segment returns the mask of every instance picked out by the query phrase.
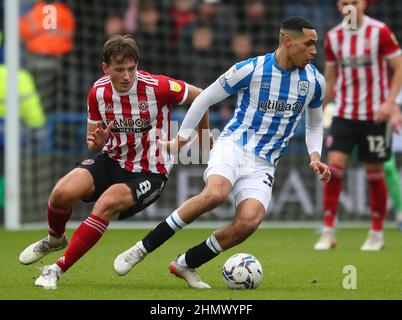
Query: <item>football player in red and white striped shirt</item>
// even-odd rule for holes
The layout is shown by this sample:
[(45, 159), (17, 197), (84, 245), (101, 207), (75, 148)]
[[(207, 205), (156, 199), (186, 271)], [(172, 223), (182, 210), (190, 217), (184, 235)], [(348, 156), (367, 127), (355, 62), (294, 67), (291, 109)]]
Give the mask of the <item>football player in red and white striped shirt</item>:
[[(401, 50), (397, 40), (387, 25), (364, 14), (367, 5), (366, 0), (337, 0), (337, 6), (344, 18), (343, 22), (328, 32), (326, 36), (325, 49), (326, 62), (325, 75), (328, 90), (324, 102), (324, 106), (335, 97), (335, 113), (327, 139), (328, 155), (328, 163), (333, 177), (324, 187), (324, 229), (319, 240), (315, 246), (315, 250), (327, 250), (335, 246), (334, 223), (346, 164), (351, 151), (357, 146), (359, 161), (365, 163), (370, 194), (371, 220), (371, 227), (368, 238), (360, 249), (364, 251), (379, 251), (383, 246), (383, 224), (386, 216), (387, 192), (384, 177), (383, 163), (389, 159), (391, 150), (391, 126), (389, 121), (394, 104), (402, 83), (402, 61)], [(389, 67), (394, 71), (391, 79)]]
[[(166, 151), (161, 150), (156, 143), (158, 139), (170, 139), (170, 113), (171, 105), (183, 104), (190, 105), (202, 90), (179, 80), (160, 75), (156, 76), (137, 69), (139, 62), (138, 48), (133, 37), (117, 35), (110, 38), (105, 44), (103, 50), (103, 68), (105, 75), (94, 84), (88, 95), (88, 110), (87, 141), (88, 149), (93, 152), (102, 151), (96, 158), (86, 160), (59, 181), (50, 195), (47, 214), (49, 227), (48, 236), (26, 248), (19, 257), (21, 264), (30, 264), (39, 260), (49, 253), (67, 247), (66, 251), (53, 265), (43, 267), (40, 277), (36, 280), (35, 285), (53, 289), (57, 289), (57, 281), (63, 272), (67, 271), (77, 260), (93, 247), (107, 229), (110, 219), (119, 212), (119, 220), (131, 216), (144, 209), (158, 199), (164, 188), (172, 165), (172, 160)], [(71, 216), (73, 205), (80, 200), (95, 203), (92, 213), (75, 231), (69, 244), (64, 234), (66, 224)], [(208, 115), (205, 114), (199, 125), (199, 129), (208, 129)]]

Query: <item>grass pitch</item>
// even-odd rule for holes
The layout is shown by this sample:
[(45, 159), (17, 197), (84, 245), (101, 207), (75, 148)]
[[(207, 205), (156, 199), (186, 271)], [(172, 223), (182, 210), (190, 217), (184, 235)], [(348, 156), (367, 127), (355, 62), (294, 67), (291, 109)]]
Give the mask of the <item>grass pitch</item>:
[[(60, 256), (61, 252), (53, 253), (34, 265), (24, 266), (18, 263), (18, 256), (25, 247), (46, 235), (46, 230), (38, 231), (7, 232), (0, 228), (0, 300), (40, 299), (75, 300), (89, 299), (172, 300), (215, 300), (239, 299), (252, 300), (291, 299), (402, 299), (402, 234), (397, 229), (385, 229), (385, 249), (380, 252), (361, 252), (360, 247), (367, 235), (367, 229), (341, 229), (337, 230), (338, 248), (327, 252), (316, 252), (312, 248), (318, 237), (315, 229), (260, 229), (244, 243), (225, 252), (199, 269), (200, 276), (214, 288), (210, 290), (199, 290), (189, 289), (184, 281), (171, 275), (167, 268), (170, 261), (188, 248), (199, 243), (211, 234), (212, 230), (189, 229), (181, 231), (137, 266), (126, 276), (120, 277), (114, 273), (113, 262), (115, 257), (145, 235), (149, 230), (108, 230), (98, 244), (69, 270), (61, 279), (56, 290), (46, 290), (34, 286), (34, 281), (39, 274), (39, 267), (46, 264), (51, 264)], [(244, 290), (236, 291), (227, 288), (221, 276), (221, 268), (227, 258), (238, 252), (254, 254), (263, 266), (264, 276), (262, 283), (256, 290)], [(357, 271), (357, 289), (344, 289), (342, 283), (347, 275), (342, 272), (345, 265), (353, 265)], [(73, 230), (68, 230), (67, 234), (70, 238)]]

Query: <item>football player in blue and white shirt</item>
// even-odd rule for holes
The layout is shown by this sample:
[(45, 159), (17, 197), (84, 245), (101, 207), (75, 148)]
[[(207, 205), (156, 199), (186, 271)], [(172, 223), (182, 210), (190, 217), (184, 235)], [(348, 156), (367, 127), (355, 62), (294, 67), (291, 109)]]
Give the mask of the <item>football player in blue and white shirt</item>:
[(274, 52), (236, 64), (197, 97), (188, 112), (179, 131), (177, 138), (167, 143), (161, 142), (169, 149), (181, 149), (187, 142), (200, 119), (207, 109), (231, 95), (237, 93), (237, 106), (234, 116), (228, 123), (211, 151), (210, 158), (204, 177), (207, 185), (200, 194), (186, 201), (165, 220), (134, 246), (118, 256), (115, 261), (115, 271), (120, 275), (125, 275), (136, 264), (171, 237), (174, 233), (193, 221), (204, 213), (213, 209), (225, 202), (231, 192), (234, 193), (236, 209), (234, 222), (214, 232), (209, 238), (172, 261), (169, 267), (172, 272), (187, 281), (191, 288), (211, 288), (202, 281), (194, 270), (215, 257), (221, 252), (242, 242), (255, 231), (263, 219), (270, 201), (276, 165), (285, 152), (289, 142), (304, 111), (306, 111), (306, 144), (311, 159), (310, 166), (324, 184), (330, 179), (330, 170), (320, 159), (323, 138), (322, 119), (322, 104), (325, 93), (325, 82), (323, 77), (310, 62), (316, 54), (317, 34), (313, 26), (302, 18), (296, 17), (284, 21), (280, 30), (280, 47)]

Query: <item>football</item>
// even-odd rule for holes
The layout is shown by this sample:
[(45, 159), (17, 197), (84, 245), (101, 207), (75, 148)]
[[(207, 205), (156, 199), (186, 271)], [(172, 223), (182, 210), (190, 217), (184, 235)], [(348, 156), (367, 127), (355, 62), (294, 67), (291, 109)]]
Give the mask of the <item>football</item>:
[(259, 261), (252, 255), (244, 253), (239, 253), (230, 257), (224, 264), (222, 274), (225, 281), (228, 287), (232, 289), (254, 289), (258, 287), (263, 277), (263, 270), (261, 265)]

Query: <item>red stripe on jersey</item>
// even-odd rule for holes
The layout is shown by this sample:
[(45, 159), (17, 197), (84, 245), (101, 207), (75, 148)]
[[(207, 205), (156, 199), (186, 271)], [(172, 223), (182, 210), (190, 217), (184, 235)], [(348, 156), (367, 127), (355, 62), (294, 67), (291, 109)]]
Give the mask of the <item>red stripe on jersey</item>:
[[(112, 88), (110, 84), (109, 84), (104, 87), (105, 88), (104, 93), (104, 97), (103, 97), (105, 104), (105, 115), (106, 119), (110, 121), (114, 121), (115, 117), (113, 112), (114, 106), (112, 97), (113, 93)], [(112, 134), (113, 139), (112, 137), (109, 141), (110, 141), (107, 146), (107, 149), (109, 153), (113, 153), (112, 149), (115, 149), (115, 154), (113, 158), (113, 159), (117, 159), (120, 157), (121, 151), (120, 147), (119, 147), (121, 143), (119, 134)], [(109, 104), (109, 102), (112, 107), (109, 111), (108, 108), (106, 108)], [(116, 139), (116, 143), (115, 147), (113, 144), (113, 140)]]
[[(149, 159), (148, 161), (149, 149), (150, 145), (148, 132), (144, 132), (141, 138), (141, 142), (143, 147), (143, 151), (140, 162), (141, 168), (141, 172), (149, 172)], [(146, 87), (144, 82), (142, 81), (138, 81), (137, 92), (138, 102), (138, 106), (143, 101), (147, 102)], [(150, 119), (150, 117), (149, 110), (143, 111), (140, 110), (140, 116), (141, 120), (144, 120), (149, 123)]]
[[(366, 80), (367, 86), (366, 85), (367, 95), (367, 120), (373, 120), (373, 105), (372, 107), (373, 101), (373, 75), (372, 68), (370, 65), (365, 67)], [(365, 45), (364, 54), (367, 57), (371, 56), (371, 46), (369, 46), (371, 37), (372, 28), (373, 27), (369, 25), (366, 30), (365, 36), (365, 40), (364, 47)]]
[(336, 99), (338, 109), (336, 114), (340, 117), (349, 119), (366, 120), (373, 120), (376, 113), (381, 105), (386, 99), (389, 93), (390, 81), (390, 74), (386, 57), (393, 52), (399, 52), (400, 48), (391, 38), (392, 34), (388, 27), (383, 23), (369, 17), (365, 16), (364, 24), (359, 30), (352, 32), (347, 31), (341, 24), (329, 31), (328, 38), (337, 58), (338, 70), (337, 94)]
[[(163, 137), (162, 131), (163, 127), (163, 106), (164, 108), (163, 102), (159, 101), (157, 106), (158, 110), (156, 128), (156, 139), (162, 139)], [(157, 146), (156, 153), (156, 163), (157, 171), (162, 174), (166, 174), (168, 172), (167, 171), (164, 165), (164, 160), (161, 154), (159, 146)], [(169, 130), (170, 133), (170, 127), (168, 130)]]
[[(158, 75), (148, 75), (147, 73), (145, 77), (139, 76), (135, 85), (126, 95), (122, 96), (114, 90), (112, 84), (108, 79), (104, 78), (97, 82), (99, 86), (91, 89), (96, 100), (93, 108), (99, 111), (100, 117), (99, 118), (110, 123), (112, 121), (116, 123), (115, 129), (132, 124), (134, 130), (142, 129), (152, 127), (152, 133), (155, 129), (158, 138), (170, 139), (170, 135), (165, 132), (170, 129), (170, 111), (169, 107), (173, 100), (176, 96), (176, 92), (172, 92), (169, 87), (169, 77)], [(154, 136), (150, 137), (150, 132), (129, 133), (130, 130), (121, 130), (121, 132), (114, 132), (102, 151), (112, 159), (118, 161), (120, 166), (125, 170), (133, 172), (152, 172), (156, 173), (167, 174), (172, 165), (170, 157), (163, 158), (166, 154), (153, 145)], [(177, 80), (180, 85), (185, 86), (180, 80)], [(180, 93), (177, 93), (178, 100)], [(157, 161), (154, 162), (155, 157)]]
[[(126, 143), (128, 147), (127, 155), (127, 159), (124, 163), (124, 168), (129, 171), (131, 172), (133, 169), (133, 162), (136, 154), (135, 145), (135, 134), (131, 133), (127, 133), (127, 141)], [(127, 94), (126, 96), (122, 96), (121, 95), (120, 100), (122, 107), (123, 119), (131, 119), (133, 118), (132, 113), (132, 108), (130, 102), (129, 96)]]
[[(341, 88), (340, 87), (341, 93), (341, 98), (339, 112), (339, 117), (343, 118), (344, 116), (346, 105), (346, 82), (345, 69), (341, 66), (342, 79)], [(343, 61), (343, 54), (342, 50), (343, 44), (343, 30), (341, 29), (337, 31), (338, 47), (338, 51), (339, 61)]]
[[(352, 68), (353, 90), (353, 106), (352, 117), (353, 121), (358, 119), (359, 109), (359, 81), (358, 70), (357, 66), (353, 67)], [(350, 54), (352, 57), (356, 57), (357, 45), (357, 35), (355, 34), (351, 36), (351, 43)]]
[(385, 100), (384, 95), (384, 91), (383, 74), (383, 61), (382, 57), (378, 51), (377, 57), (378, 61), (379, 75), (380, 95), (380, 103), (383, 103)]

